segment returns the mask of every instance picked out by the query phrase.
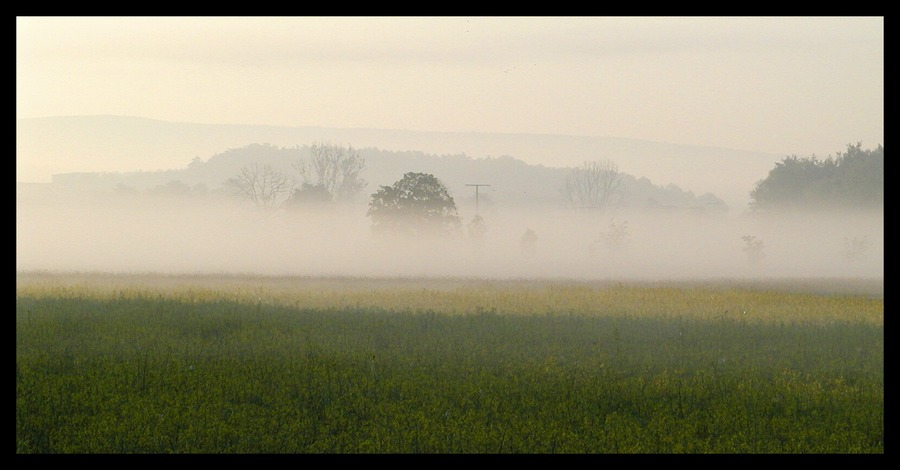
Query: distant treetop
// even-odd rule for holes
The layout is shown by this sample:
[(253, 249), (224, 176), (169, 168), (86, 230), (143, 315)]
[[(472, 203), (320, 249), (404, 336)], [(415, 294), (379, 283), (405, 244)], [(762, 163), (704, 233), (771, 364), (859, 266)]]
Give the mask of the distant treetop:
[(382, 186), (376, 193), (372, 194), (367, 215), (372, 218), (373, 230), (378, 234), (390, 233), (417, 236), (443, 236), (455, 234), (461, 228), (461, 221), (458, 215), (455, 201), (441, 181), (432, 174), (409, 172), (391, 186)]
[(869, 208), (884, 207), (884, 162), (883, 147), (880, 143), (875, 149), (862, 149), (860, 142), (855, 145), (848, 145), (847, 150), (833, 158), (820, 159), (815, 156), (803, 158), (792, 156), (786, 157), (773, 168), (765, 179), (759, 181), (751, 193), (751, 208), (755, 210), (766, 209), (801, 208)]

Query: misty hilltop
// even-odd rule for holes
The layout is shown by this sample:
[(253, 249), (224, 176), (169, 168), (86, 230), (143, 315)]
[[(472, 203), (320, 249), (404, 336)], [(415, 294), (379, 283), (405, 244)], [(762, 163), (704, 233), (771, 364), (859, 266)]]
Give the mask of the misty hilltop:
[[(351, 202), (357, 205), (366, 205), (369, 195), (382, 186), (388, 186), (408, 171), (436, 175), (462, 207), (473, 210), (477, 201), (487, 211), (496, 205), (502, 207), (560, 207), (567, 204), (561, 192), (570, 169), (530, 165), (509, 156), (490, 158), (472, 158), (463, 154), (449, 155), (426, 154), (420, 151), (392, 151), (373, 148), (354, 149), (365, 162), (363, 174), (364, 186)], [(129, 172), (67, 173), (53, 175), (53, 186), (64, 189), (105, 193), (140, 193), (179, 196), (197, 192), (226, 194), (225, 183), (246, 169), (255, 166), (267, 166), (300, 182), (296, 166), (310, 156), (310, 146), (279, 147), (269, 144), (251, 144), (246, 146), (227, 150), (204, 161), (196, 158), (182, 169)], [(727, 203), (710, 193), (696, 195), (675, 185), (660, 186), (643, 177), (639, 178), (622, 173), (623, 197), (620, 205), (625, 208), (694, 210), (723, 214), (728, 212)], [(479, 186), (478, 201), (472, 184)]]
[[(412, 159), (432, 162), (412, 171), (425, 171), (438, 160), (449, 158), (481, 162), (484, 168), (494, 159), (495, 171), (505, 171), (516, 159), (522, 171), (555, 174), (591, 160), (611, 160), (623, 173), (664, 188), (676, 188), (697, 196), (712, 195), (722, 200), (733, 210), (745, 210), (752, 189), (783, 155), (711, 147), (678, 145), (622, 138), (525, 134), (429, 132), (400, 130), (262, 126), (258, 125), (221, 125), (171, 122), (135, 117), (113, 116), (68, 116), (17, 120), (17, 182), (50, 182), (52, 175), (71, 173), (123, 173), (186, 169), (191, 162), (207, 162), (217, 155), (254, 144), (268, 144), (278, 147), (297, 147), (321, 141), (350, 146), (367, 151), (369, 190), (399, 178), (403, 173), (378, 176), (377, 152), (403, 154)], [(482, 173), (457, 177), (465, 183), (495, 184), (482, 178)], [(557, 191), (526, 179), (533, 193)], [(437, 176), (449, 179), (448, 184), (457, 183), (451, 174)], [(484, 178), (497, 180), (498, 175), (483, 174)]]
[[(125, 130), (105, 147), (78, 144), (93, 133), (82, 129), (55, 142), (64, 156), (100, 154), (102, 147), (120, 162), (117, 170), (53, 173), (51, 183), (17, 183), (17, 270), (202, 273), (249, 273), (269, 275), (620, 279), (693, 279), (719, 277), (883, 276), (883, 208), (876, 205), (841, 206), (829, 211), (741, 211), (727, 205), (717, 194), (665, 181), (658, 181), (620, 168), (614, 204), (588, 198), (567, 198), (581, 167), (535, 165), (510, 155), (474, 157), (466, 153), (430, 153), (420, 150), (393, 150), (353, 143), (353, 154), (365, 161), (361, 172), (355, 164), (333, 163), (332, 168), (351, 168), (365, 183), (348, 192), (332, 190), (348, 186), (328, 186), (302, 172), (321, 148), (342, 150), (347, 143), (315, 144), (329, 139), (321, 133), (307, 143), (287, 145), (254, 142), (188, 158), (183, 149), (154, 162), (169, 169), (126, 170), (142, 147), (137, 139), (131, 146)], [(853, 190), (876, 185), (884, 149), (851, 148), (837, 161), (786, 160), (777, 168), (830, 175), (801, 193), (812, 196), (822, 184)], [(752, 178), (767, 181), (764, 200), (780, 201), (784, 184), (793, 189), (798, 183), (767, 166)], [(440, 237), (408, 221), (431, 220), (434, 213), (442, 214)], [(271, 169), (256, 174), (249, 187), (241, 177), (253, 173), (253, 168)], [(413, 213), (405, 201), (422, 201)], [(590, 162), (617, 160), (599, 155)], [(682, 168), (696, 161), (683, 158)]]

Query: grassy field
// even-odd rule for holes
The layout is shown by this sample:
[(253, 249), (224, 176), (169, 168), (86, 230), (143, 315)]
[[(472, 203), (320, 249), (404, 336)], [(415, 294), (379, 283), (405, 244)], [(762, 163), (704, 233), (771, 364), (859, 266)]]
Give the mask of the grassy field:
[(652, 283), (451, 279), (385, 279), (17, 273), (16, 325), (17, 453), (884, 453), (884, 344), (883, 281), (835, 280), (677, 282)]

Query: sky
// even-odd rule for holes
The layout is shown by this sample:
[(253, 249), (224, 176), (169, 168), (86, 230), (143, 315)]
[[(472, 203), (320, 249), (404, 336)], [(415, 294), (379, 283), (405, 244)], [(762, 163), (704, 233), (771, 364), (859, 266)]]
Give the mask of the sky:
[(75, 17), (16, 17), (16, 117), (21, 118), (78, 115), (124, 115), (179, 122), (415, 130), (419, 131), (551, 134), (626, 138), (804, 156), (834, 154), (859, 141), (868, 149), (884, 142), (884, 17), (178, 17)]

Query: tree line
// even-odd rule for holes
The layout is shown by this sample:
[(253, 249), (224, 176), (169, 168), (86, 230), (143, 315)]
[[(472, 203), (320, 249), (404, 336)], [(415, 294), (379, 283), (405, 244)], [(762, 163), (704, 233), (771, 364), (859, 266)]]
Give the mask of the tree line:
[[(765, 179), (759, 181), (750, 194), (752, 210), (788, 208), (833, 207), (883, 207), (884, 164), (882, 144), (869, 151), (857, 143), (835, 157), (826, 158), (789, 156), (778, 162)], [(238, 175), (228, 180), (225, 185), (233, 195), (252, 201), (258, 208), (269, 209), (281, 205), (292, 207), (341, 201), (352, 201), (367, 184), (361, 175), (365, 168), (365, 159), (353, 148), (315, 142), (310, 148), (309, 159), (295, 163), (293, 167), (303, 180), (298, 187), (293, 178), (270, 165), (253, 164), (243, 167)], [(446, 234), (457, 231), (461, 225), (454, 199), (441, 180), (429, 173), (407, 172), (392, 185), (380, 187), (370, 198), (367, 214), (372, 220), (374, 231), (380, 233), (404, 233), (415, 236)], [(608, 160), (587, 161), (570, 171), (560, 189), (561, 195), (571, 208), (601, 210), (615, 206), (621, 201), (624, 190), (621, 173), (616, 164)], [(484, 232), (484, 220), (478, 213), (469, 226), (469, 232)]]
[(296, 187), (295, 179), (284, 172), (270, 165), (254, 163), (243, 167), (238, 175), (227, 180), (224, 186), (232, 195), (249, 200), (262, 209), (271, 209), (281, 204), (296, 205), (314, 202), (347, 201), (352, 199), (367, 183), (360, 175), (365, 168), (365, 161), (351, 145), (346, 147), (322, 143), (313, 143), (310, 148), (310, 156), (308, 160), (302, 160), (293, 164), (293, 168), (298, 172), (302, 180), (300, 186)]
[(815, 156), (803, 158), (793, 155), (785, 158), (771, 169), (765, 179), (759, 181), (751, 193), (751, 209), (758, 210), (797, 208), (871, 208), (884, 207), (884, 164), (883, 147), (880, 143), (875, 149), (863, 149), (861, 143), (847, 145), (847, 150), (834, 157), (820, 159)]

